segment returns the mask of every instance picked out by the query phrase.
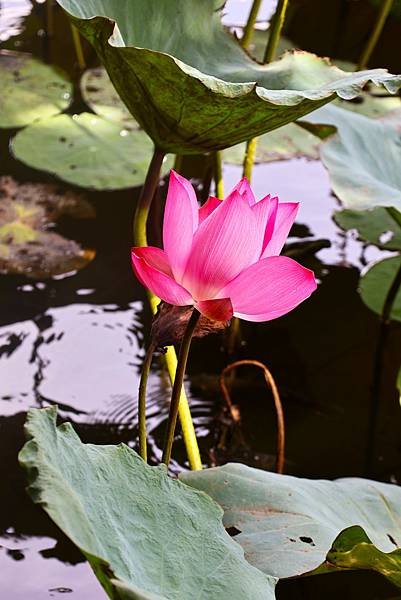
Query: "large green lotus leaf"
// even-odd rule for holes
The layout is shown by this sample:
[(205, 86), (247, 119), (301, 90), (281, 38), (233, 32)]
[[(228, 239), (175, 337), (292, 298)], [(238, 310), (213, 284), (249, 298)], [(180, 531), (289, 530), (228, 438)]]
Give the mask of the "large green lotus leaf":
[(74, 0), (57, 0), (75, 20), (75, 24), (95, 47), (121, 97), (133, 115), (158, 146), (165, 151), (179, 153), (196, 153), (226, 148), (291, 122), (339, 96), (348, 99), (356, 96), (369, 79), (395, 93), (401, 85), (401, 76), (390, 76), (384, 69), (378, 69), (356, 73), (348, 73), (329, 65), (327, 61), (305, 52), (288, 53), (278, 61), (267, 66), (259, 64), (249, 56), (223, 27), (220, 20), (221, 0), (88, 0), (81, 2)]
[(93, 208), (82, 196), (72, 192), (63, 192), (51, 184), (33, 183), (18, 183), (10, 177), (0, 177), (0, 272), (7, 274), (19, 274), (35, 279), (42, 279), (75, 271), (84, 267), (96, 256), (93, 250), (83, 248), (75, 241), (64, 237), (60, 234), (51, 230), (60, 217), (66, 215), (81, 219), (93, 218), (95, 214)]
[(201, 600), (270, 600), (274, 598), (275, 579), (260, 572), (245, 561), (242, 548), (232, 540), (222, 525), (222, 510), (210, 497), (168, 476), (164, 466), (150, 467), (132, 450), (123, 444), (116, 446), (99, 446), (82, 443), (69, 423), (56, 427), (57, 410), (53, 408), (29, 411), (26, 430), (29, 439), (20, 454), (20, 462), (27, 471), (29, 483), (28, 491), (34, 501), (42, 506), (59, 527), (84, 553), (102, 584), (113, 599), (112, 579), (121, 580), (122, 598), (142, 598), (148, 600), (187, 600), (192, 597)]
[(373, 208), (375, 209), (365, 211), (345, 210), (334, 212), (334, 221), (344, 230), (357, 230), (359, 239), (378, 246), (378, 247), (390, 250), (401, 250), (401, 228), (385, 208)]
[[(82, 187), (103, 190), (127, 188), (142, 185), (145, 177), (153, 149), (151, 140), (143, 131), (126, 129), (122, 124), (88, 113), (71, 116), (64, 114), (34, 123), (18, 133), (12, 141), (11, 148), (16, 158), (34, 168), (51, 172), (64, 180)], [(171, 164), (171, 159), (164, 162), (164, 173)]]
[(263, 572), (279, 578), (298, 576), (311, 572), (318, 568), (320, 572), (335, 569), (370, 569), (380, 572), (401, 588), (401, 489), (397, 486), (360, 479), (341, 479), (336, 481), (310, 480), (276, 474), (236, 464), (228, 465), (199, 472), (185, 473), (180, 476), (183, 482), (207, 493), (224, 508), (224, 525), (236, 532), (235, 539), (244, 549), (247, 560)]
[(27, 54), (7, 51), (0, 51), (0, 77), (1, 83), (0, 106), (0, 128), (14, 128), (24, 126), (38, 119), (46, 118), (59, 113), (66, 109), (70, 103), (72, 96), (72, 84), (62, 72), (50, 66), (44, 64)]
[(106, 70), (102, 67), (95, 68), (86, 70), (82, 76), (80, 84), (82, 96), (87, 105), (96, 113), (99, 115), (118, 122), (128, 129), (138, 129), (138, 124), (120, 98), (109, 78)]
[[(381, 261), (375, 264), (361, 277), (359, 290), (363, 301), (371, 310), (380, 315), (382, 314), (386, 298), (391, 287), (401, 267), (401, 256), (395, 256)], [(394, 320), (401, 321), (401, 289), (399, 289), (392, 307), (390, 318)]]
[(333, 125), (339, 130), (321, 146), (320, 152), (321, 158), (329, 173), (333, 189), (345, 208), (356, 210), (364, 210), (382, 206), (395, 208), (401, 211), (401, 130), (398, 111), (393, 111), (381, 120), (373, 119), (332, 105), (323, 107), (306, 117), (303, 122), (310, 125), (310, 130), (319, 134), (320, 125)]

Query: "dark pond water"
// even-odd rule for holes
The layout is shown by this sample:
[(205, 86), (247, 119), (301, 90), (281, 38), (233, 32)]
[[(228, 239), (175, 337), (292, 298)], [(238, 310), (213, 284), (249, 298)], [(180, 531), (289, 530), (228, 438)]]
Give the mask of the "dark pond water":
[[(104, 594), (79, 552), (68, 542), (42, 511), (33, 505), (24, 492), (24, 478), (17, 465), (17, 454), (23, 443), (23, 425), (27, 408), (58, 403), (62, 416), (73, 422), (84, 441), (136, 444), (137, 392), (139, 372), (150, 322), (144, 291), (135, 281), (130, 268), (131, 223), (138, 190), (108, 193), (87, 193), (98, 217), (89, 226), (63, 219), (58, 230), (98, 250), (95, 261), (78, 273), (37, 283), (21, 277), (1, 276), (0, 285), (0, 600), (41, 600), (64, 597), (79, 600), (102, 600)], [(287, 432), (287, 473), (316, 477), (360, 476), (365, 475), (379, 319), (362, 304), (356, 289), (361, 268), (384, 255), (373, 247), (366, 247), (337, 228), (330, 216), (339, 205), (331, 193), (327, 174), (320, 162), (298, 159), (255, 167), (253, 186), (257, 195), (278, 194), (282, 201), (301, 201), (301, 209), (286, 250), (302, 250), (296, 258), (315, 271), (321, 283), (316, 294), (293, 313), (269, 324), (242, 324), (242, 346), (229, 358), (222, 336), (194, 342), (186, 386), (205, 464), (232, 459), (270, 468), (274, 461), (275, 429), (270, 395), (254, 372), (241, 371), (233, 384), (233, 399), (241, 406), (246, 447), (228, 449), (223, 457), (213, 452), (219, 440), (221, 399), (218, 388), (218, 374), (231, 359), (248, 357), (266, 362), (276, 378), (285, 408)], [(401, 329), (394, 324), (388, 332), (381, 369), (380, 403), (375, 431), (373, 466), (369, 474), (386, 481), (401, 481), (401, 413), (394, 382), (401, 359)], [(57, 37), (65, 24), (57, 13), (56, 38), (51, 45), (44, 39), (45, 5), (32, 4), (22, 0), (0, 2), (0, 38), (7, 47), (20, 48), (51, 58), (74, 74), (73, 57), (67, 36)], [(395, 598), (397, 591), (379, 577), (358, 573), (281, 583), (278, 598)], [(158, 461), (168, 407), (169, 389), (159, 363), (155, 361), (149, 385), (149, 419), (151, 458)], [(1, 174), (9, 174), (22, 181), (48, 181), (52, 179), (22, 166), (8, 155), (9, 131), (0, 138)], [(227, 22), (240, 24), (250, 3), (230, 0)], [(224, 173), (227, 191), (241, 176), (240, 167), (226, 167)], [(174, 470), (187, 468), (182, 441), (177, 440)], [(272, 2), (263, 7), (262, 21), (269, 17)]]

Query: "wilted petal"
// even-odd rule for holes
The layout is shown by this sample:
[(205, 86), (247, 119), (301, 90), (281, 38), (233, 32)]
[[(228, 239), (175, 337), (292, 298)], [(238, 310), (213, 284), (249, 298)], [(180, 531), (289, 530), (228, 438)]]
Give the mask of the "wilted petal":
[(200, 225), (194, 236), (192, 248), (182, 282), (185, 287), (191, 291), (192, 296), (198, 300), (212, 299), (218, 291), (245, 268), (257, 260), (260, 254), (260, 245), (256, 232), (256, 220), (250, 207), (243, 200), (239, 193), (234, 192)]
[(195, 304), (195, 306), (202, 314), (211, 320), (216, 321), (220, 321), (224, 322), (228, 321), (232, 318), (233, 314), (233, 309), (230, 298), (223, 298), (219, 299), (200, 301)]
[(210, 196), (204, 205), (200, 207), (199, 212), (199, 224), (203, 222), (221, 203), (222, 202), (220, 199)]
[(184, 271), (188, 256), (190, 252), (193, 236), (198, 226), (198, 205), (195, 193), (193, 188), (189, 181), (172, 170), (170, 174), (170, 178), (164, 215), (163, 232), (163, 245), (175, 278), (180, 282)]
[(166, 254), (161, 249), (154, 247), (138, 247), (132, 249), (131, 253), (133, 269), (141, 283), (161, 299), (171, 304), (182, 306), (193, 304), (193, 300), (188, 291), (175, 281)]
[(256, 200), (248, 181), (246, 178), (242, 178), (238, 184), (234, 187), (231, 193), (238, 192), (248, 203), (250, 207), (256, 204)]
[(274, 230), (276, 216), (278, 204), (278, 197), (270, 198), (270, 195), (269, 195), (264, 198), (252, 206), (252, 211), (255, 216), (257, 221), (258, 235), (260, 236), (261, 244), (261, 254), (270, 240)]
[(234, 311), (234, 315), (249, 321), (267, 321), (281, 316), (289, 312), (304, 300), (309, 297), (316, 288), (316, 282), (312, 271), (303, 267), (291, 258), (283, 256), (275, 256), (263, 259), (244, 270), (218, 294), (222, 297), (230, 297)]
[(262, 258), (279, 255), (285, 243), (291, 228), (295, 220), (298, 211), (299, 205), (298, 203), (279, 203), (278, 205), (273, 234), (270, 240), (267, 244), (262, 254)]

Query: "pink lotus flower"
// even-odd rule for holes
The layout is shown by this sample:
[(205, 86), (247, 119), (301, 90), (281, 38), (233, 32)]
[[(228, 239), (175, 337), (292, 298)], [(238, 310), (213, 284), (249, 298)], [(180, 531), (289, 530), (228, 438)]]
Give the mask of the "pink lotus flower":
[(277, 198), (268, 196), (257, 202), (247, 181), (243, 179), (223, 202), (211, 196), (200, 209), (193, 189), (188, 180), (171, 170), (169, 186), (164, 217), (163, 234), (164, 251), (156, 247), (137, 247), (132, 249), (133, 269), (139, 280), (157, 296), (168, 303), (180, 306), (192, 305), (208, 318), (219, 321), (228, 321), (233, 315), (249, 321), (267, 321), (286, 314), (311, 295), (316, 288), (316, 284), (313, 272), (286, 256), (279, 256), (297, 214), (298, 203), (279, 203)]

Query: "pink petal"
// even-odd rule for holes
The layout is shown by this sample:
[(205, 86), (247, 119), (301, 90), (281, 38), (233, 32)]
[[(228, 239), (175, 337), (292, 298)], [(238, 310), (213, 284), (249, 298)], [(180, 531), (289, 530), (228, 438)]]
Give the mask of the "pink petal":
[(222, 202), (220, 199), (210, 196), (212, 197), (209, 197), (205, 204), (199, 209), (199, 224), (203, 222), (221, 203)]
[(268, 195), (251, 207), (257, 221), (258, 230), (261, 241), (261, 254), (270, 240), (274, 229), (275, 222), (278, 204), (278, 197), (272, 198)]
[(173, 272), (175, 278), (180, 282), (182, 277), (190, 251), (192, 242), (193, 235), (198, 226), (198, 205), (195, 193), (193, 188), (189, 181), (172, 170), (170, 174), (170, 178), (166, 203), (164, 216), (163, 231), (163, 245)]
[(234, 311), (234, 315), (249, 321), (267, 321), (286, 314), (311, 295), (316, 288), (316, 282), (312, 271), (303, 267), (291, 258), (283, 256), (275, 256), (263, 259), (244, 270), (218, 294), (222, 297), (230, 297)]
[(194, 236), (191, 253), (189, 257), (183, 279), (183, 284), (197, 300), (212, 299), (218, 291), (244, 269), (259, 258), (261, 247), (256, 232), (256, 219), (247, 203), (242, 198), (238, 192), (233, 192), (217, 209), (200, 225)]
[(256, 200), (248, 181), (246, 178), (244, 178), (240, 180), (240, 181), (233, 189), (231, 193), (236, 192), (237, 192), (248, 202), (249, 206), (255, 205), (256, 201)]
[(233, 315), (233, 308), (231, 302), (229, 298), (224, 298), (220, 299), (200, 301), (195, 304), (195, 306), (203, 315), (212, 320), (217, 321), (221, 321), (225, 322), (230, 320)]
[(132, 249), (131, 254), (134, 272), (143, 285), (153, 292), (157, 296), (168, 303), (181, 306), (193, 304), (193, 299), (187, 290), (174, 280), (166, 254), (161, 249), (154, 247), (137, 247)]
[(262, 254), (262, 258), (279, 255), (285, 243), (291, 228), (295, 220), (298, 211), (299, 205), (298, 203), (279, 203), (277, 211), (274, 229), (273, 233)]

